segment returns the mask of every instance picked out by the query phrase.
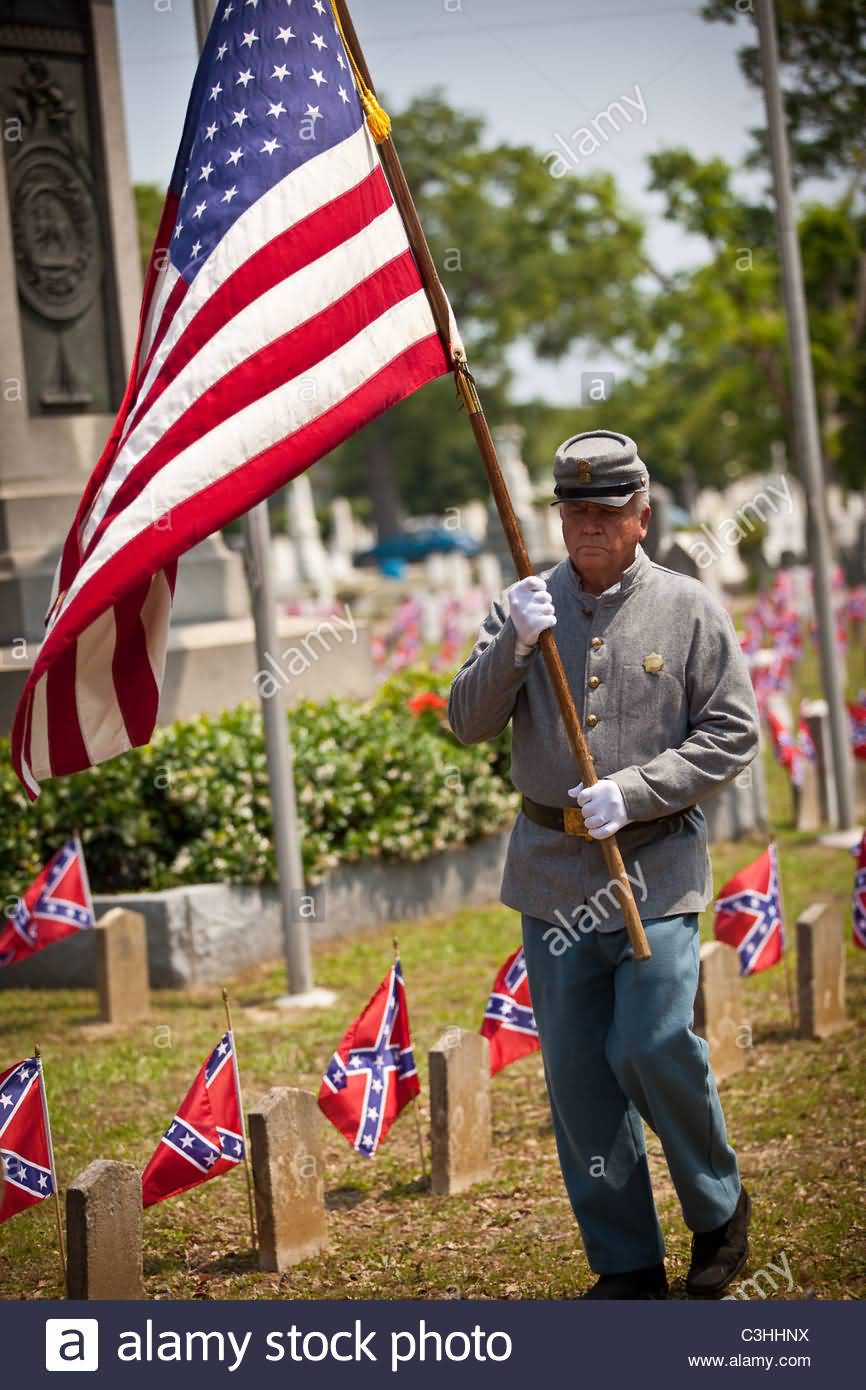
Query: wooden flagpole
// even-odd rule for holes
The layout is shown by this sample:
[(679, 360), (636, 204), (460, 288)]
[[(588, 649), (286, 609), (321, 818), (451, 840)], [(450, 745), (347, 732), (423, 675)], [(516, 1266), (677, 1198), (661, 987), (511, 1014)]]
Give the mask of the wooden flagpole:
[(56, 1166), (50, 1124), (41, 1049), (37, 1043), (34, 1050), (39, 1074), (40, 1096), (49, 1155), (59, 1253), (62, 1273), (64, 1293), (68, 1293), (67, 1269), (64, 1245)]
[[(434, 319), (447, 353), (451, 359), (458, 391), (465, 405), (519, 580), (534, 573), (473, 377), (464, 355), (451, 349), (451, 317), (448, 303), (395, 147), (390, 135), (378, 142), (380, 155), (427, 293)], [(539, 644), (584, 786), (592, 786), (598, 779), (552, 630), (548, 627), (539, 636)], [(618, 887), (626, 928), (635, 958), (643, 961), (652, 955), (616, 839), (614, 835), (597, 843), (601, 846), (610, 878)], [(376, 92), (345, 0), (331, 0), (352, 58), (371, 93)]]
[(254, 1252), (258, 1249), (257, 1230), (255, 1216), (249, 1146), (240, 1080), (238, 1055), (233, 1031), (230, 1002), (227, 989), (223, 986), (222, 995), (226, 1017), (227, 1026), (233, 1054), (232, 1061), (234, 1072), (235, 1088), (240, 1117), (241, 1131), (243, 1146), (252, 1248)]
[[(415, 1116), (416, 1132), (422, 1170), (422, 1178), (426, 1183), (427, 1173), (426, 1153), (418, 1106), (416, 1102), (412, 1108)], [(393, 938), (394, 961), (395, 967), (399, 960), (399, 941), (395, 934)], [(420, 1094), (415, 1099), (417, 1103), (420, 1099)]]

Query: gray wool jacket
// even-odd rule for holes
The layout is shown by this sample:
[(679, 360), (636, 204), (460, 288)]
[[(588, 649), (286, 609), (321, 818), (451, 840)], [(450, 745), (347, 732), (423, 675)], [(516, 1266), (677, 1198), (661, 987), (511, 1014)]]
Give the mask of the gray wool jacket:
[[(619, 785), (631, 823), (617, 837), (642, 918), (700, 911), (713, 896), (705, 817), (697, 804), (746, 769), (758, 750), (759, 722), (750, 676), (729, 615), (700, 582), (653, 564), (640, 546), (617, 590), (595, 597), (585, 592), (568, 557), (543, 573), (556, 611), (555, 637), (599, 778), (609, 778)], [(452, 682), (447, 717), (456, 736), (464, 745), (493, 739), (513, 720), (511, 778), (521, 793), (546, 806), (575, 807), (567, 791), (581, 779), (539, 649), (520, 659), (515, 654), (516, 634), (505, 594), (493, 602), (470, 655)], [(625, 925), (599, 844), (534, 823), (520, 811), (510, 836), (500, 895), (503, 903), (521, 912), (564, 926), (612, 931)]]

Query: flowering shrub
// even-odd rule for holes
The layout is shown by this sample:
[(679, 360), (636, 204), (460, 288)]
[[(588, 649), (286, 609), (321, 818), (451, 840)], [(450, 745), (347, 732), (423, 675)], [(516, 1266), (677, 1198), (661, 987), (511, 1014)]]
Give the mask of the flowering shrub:
[[(156, 730), (151, 744), (86, 772), (46, 782), (37, 803), (28, 803), (11, 770), (7, 740), (0, 744), (0, 886), (4, 895), (19, 892), (69, 833), (80, 832), (94, 891), (148, 890), (195, 882), (272, 883), (276, 877), (263, 732), (258, 706), (244, 705), (216, 716), (205, 715)], [(292, 708), (288, 717), (306, 879), (315, 884), (335, 865), (376, 857), (414, 860), (502, 829), (516, 811), (518, 798), (509, 779), (510, 729), (494, 742), (464, 747), (452, 736), (437, 700), (415, 698), (432, 694), (447, 702), (449, 676), (415, 668), (390, 678), (368, 704), (334, 699), (322, 703), (304, 702)]]

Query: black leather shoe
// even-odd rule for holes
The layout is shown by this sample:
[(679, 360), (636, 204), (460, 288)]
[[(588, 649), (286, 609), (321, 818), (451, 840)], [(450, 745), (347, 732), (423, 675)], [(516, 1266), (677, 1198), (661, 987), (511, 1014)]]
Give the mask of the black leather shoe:
[(742, 1187), (736, 1208), (727, 1222), (713, 1231), (693, 1234), (691, 1264), (686, 1281), (686, 1290), (689, 1296), (696, 1298), (715, 1298), (745, 1266), (748, 1259), (748, 1227), (751, 1215), (751, 1198)]
[(668, 1285), (663, 1261), (656, 1265), (622, 1273), (601, 1275), (593, 1287), (580, 1296), (584, 1299), (616, 1299), (620, 1300), (655, 1299), (666, 1299), (668, 1292)]

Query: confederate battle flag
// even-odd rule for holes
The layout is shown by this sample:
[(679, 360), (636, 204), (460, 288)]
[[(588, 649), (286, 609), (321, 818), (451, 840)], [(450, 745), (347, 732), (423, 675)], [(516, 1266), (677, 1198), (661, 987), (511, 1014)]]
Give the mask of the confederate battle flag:
[(5, 1186), (0, 1207), (0, 1223), (52, 1195), (55, 1187), (39, 1064), (37, 1058), (28, 1058), (0, 1073), (0, 1158), (5, 1178)]
[(859, 848), (853, 895), (853, 934), (854, 944), (860, 948), (866, 950), (866, 832), (864, 832)]
[(741, 976), (756, 973), (778, 962), (784, 949), (784, 939), (779, 874), (775, 845), (771, 845), (758, 859), (735, 874), (724, 886), (715, 904), (716, 914), (714, 929), (716, 938), (736, 948), (739, 956)]
[(413, 1055), (404, 981), (400, 964), (397, 960), (360, 1015), (348, 1028), (327, 1069), (319, 1092), (318, 1103), (323, 1112), (359, 1154), (372, 1157), (404, 1107), (419, 1093), (420, 1087)]
[(77, 837), (73, 837), (54, 855), (16, 904), (0, 928), (0, 968), (27, 958), (66, 936), (94, 927), (95, 918), (82, 848)]
[(235, 1167), (244, 1158), (244, 1144), (233, 1034), (226, 1032), (203, 1066), (142, 1174), (142, 1199), (145, 1207), (179, 1194)]
[(492, 1076), (506, 1066), (524, 1056), (539, 1049), (539, 1037), (531, 1002), (524, 952), (520, 946), (504, 963), (496, 975), (480, 1029), (481, 1034), (489, 1039), (490, 1068)]

